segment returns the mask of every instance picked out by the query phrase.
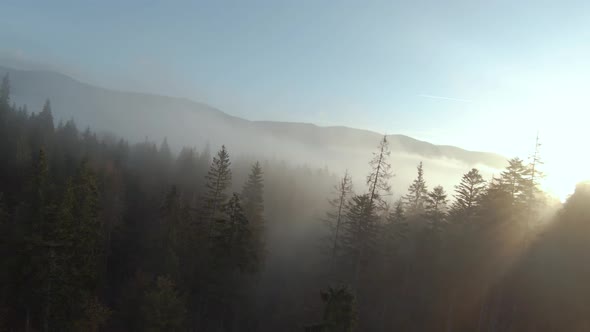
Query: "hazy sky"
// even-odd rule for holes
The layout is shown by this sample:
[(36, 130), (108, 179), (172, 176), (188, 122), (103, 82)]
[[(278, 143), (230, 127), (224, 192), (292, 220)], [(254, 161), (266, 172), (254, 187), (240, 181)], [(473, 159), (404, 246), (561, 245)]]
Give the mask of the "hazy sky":
[(4, 0), (0, 6), (0, 63), (45, 66), (106, 87), (154, 92), (205, 101), (229, 113), (247, 118), (309, 122), (325, 125), (344, 125), (391, 133), (402, 133), (436, 143), (524, 156), (532, 149), (536, 132), (540, 129), (545, 145), (546, 157), (556, 169), (566, 168), (565, 158), (579, 163), (578, 174), (590, 163), (588, 156), (572, 158), (571, 148), (581, 148), (577, 138), (588, 129), (590, 74), (590, 2), (544, 1), (321, 1), (129, 1), (48, 1)]

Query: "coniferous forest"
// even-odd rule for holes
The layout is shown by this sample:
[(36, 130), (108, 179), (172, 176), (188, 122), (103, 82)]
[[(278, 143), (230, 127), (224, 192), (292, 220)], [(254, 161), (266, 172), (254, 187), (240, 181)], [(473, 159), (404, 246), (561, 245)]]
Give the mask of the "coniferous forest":
[[(387, 136), (376, 142), (373, 158), (367, 161), (366, 174), (333, 174), (328, 170), (274, 160), (255, 160), (247, 156), (248, 151), (230, 151), (223, 146), (210, 149), (205, 141), (176, 151), (167, 141), (131, 143), (122, 138), (77, 128), (75, 121), (55, 121), (49, 99), (40, 111), (11, 103), (9, 77), (4, 77), (0, 91), (0, 331), (467, 331), (590, 331), (590, 267), (587, 257), (590, 247), (590, 187), (581, 184), (563, 205), (555, 207), (538, 186), (543, 175), (540, 150), (536, 150), (530, 160), (509, 159), (503, 171), (487, 179), (475, 168), (466, 170), (453, 189), (428, 182), (422, 163), (416, 165), (416, 178), (408, 188), (391, 188), (396, 165), (391, 164)], [(362, 180), (365, 186), (352, 186), (353, 178)]]

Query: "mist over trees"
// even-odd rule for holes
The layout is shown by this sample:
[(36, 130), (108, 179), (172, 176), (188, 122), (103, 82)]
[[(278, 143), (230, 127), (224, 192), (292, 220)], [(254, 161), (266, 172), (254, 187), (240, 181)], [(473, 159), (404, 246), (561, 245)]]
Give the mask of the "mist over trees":
[[(250, 160), (244, 152), (206, 146), (202, 151), (188, 146), (174, 154), (167, 140), (133, 144), (111, 136), (99, 137), (91, 129), (79, 130), (73, 120), (55, 124), (50, 101), (37, 113), (11, 103), (9, 78), (5, 76), (0, 87), (0, 315), (0, 331), (556, 331), (583, 331), (589, 329), (587, 282), (590, 271), (584, 263), (589, 247), (590, 188), (582, 184), (554, 216), (547, 213), (546, 195), (539, 189), (540, 151), (536, 149), (530, 163), (514, 157), (499, 175), (487, 180), (477, 168), (467, 169), (453, 189), (429, 181), (421, 161), (410, 188), (391, 188), (395, 170), (386, 135), (378, 142), (364, 174), (333, 175), (329, 170), (290, 165), (278, 160)], [(352, 185), (352, 178), (365, 179), (365, 186)]]

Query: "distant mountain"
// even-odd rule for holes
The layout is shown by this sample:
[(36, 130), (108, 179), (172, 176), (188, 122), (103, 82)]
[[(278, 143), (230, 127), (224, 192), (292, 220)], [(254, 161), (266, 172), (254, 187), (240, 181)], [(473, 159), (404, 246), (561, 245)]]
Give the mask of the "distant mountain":
[[(263, 121), (251, 121), (229, 115), (214, 107), (187, 99), (148, 94), (110, 90), (80, 82), (70, 77), (55, 72), (18, 70), (0, 67), (0, 74), (9, 73), (12, 86), (12, 99), (17, 105), (27, 104), (29, 111), (38, 111), (49, 97), (56, 120), (74, 119), (80, 129), (89, 126), (99, 132), (108, 132), (135, 141), (148, 139), (159, 142), (166, 136), (171, 144), (177, 146), (203, 146), (207, 141), (214, 149), (221, 144), (226, 144), (234, 154), (261, 155), (329, 167), (333, 169), (364, 167), (382, 134), (365, 130), (343, 127), (322, 127), (311, 124)], [(416, 162), (424, 159), (426, 170), (431, 159), (434, 172), (455, 177), (468, 168), (475, 165), (496, 169), (504, 166), (505, 158), (497, 154), (468, 151), (457, 147), (436, 145), (401, 135), (389, 135), (392, 150), (393, 166), (398, 175), (411, 176)]]

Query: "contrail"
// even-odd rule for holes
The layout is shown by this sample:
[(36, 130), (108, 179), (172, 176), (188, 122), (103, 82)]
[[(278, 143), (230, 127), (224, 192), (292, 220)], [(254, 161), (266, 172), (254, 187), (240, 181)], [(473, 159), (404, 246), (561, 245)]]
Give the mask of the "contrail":
[(431, 95), (425, 94), (420, 94), (417, 96), (425, 98), (438, 99), (454, 101), (470, 103), (472, 100), (457, 98), (448, 97), (442, 96)]

